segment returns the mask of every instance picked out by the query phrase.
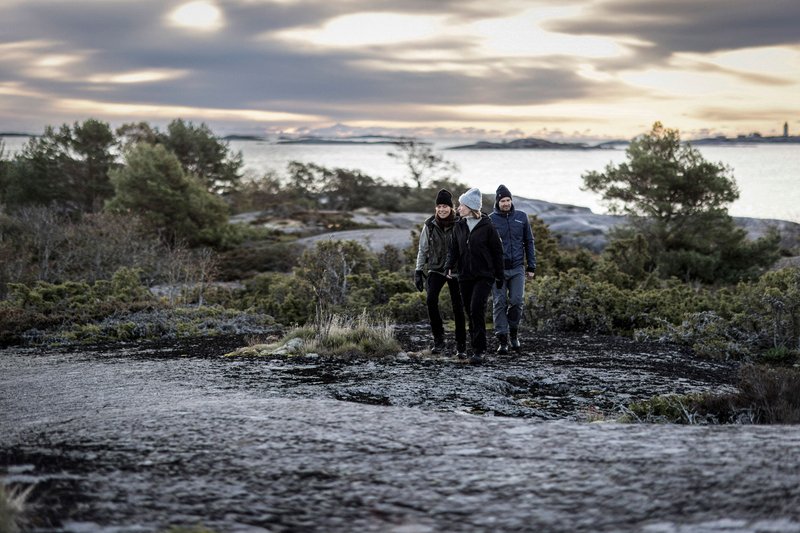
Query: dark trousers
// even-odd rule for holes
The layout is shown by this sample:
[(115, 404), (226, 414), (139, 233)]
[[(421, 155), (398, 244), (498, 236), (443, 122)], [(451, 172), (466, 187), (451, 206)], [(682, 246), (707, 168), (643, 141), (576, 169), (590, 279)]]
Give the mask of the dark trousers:
[(464, 314), (464, 307), (458, 282), (454, 279), (448, 279), (443, 275), (430, 271), (427, 281), (427, 291), (426, 302), (432, 333), (435, 339), (440, 339), (444, 337), (444, 326), (439, 307), (439, 295), (445, 284), (448, 286), (455, 323), (455, 336), (458, 351), (463, 351), (466, 347), (466, 322)]
[(486, 329), (486, 309), (488, 296), (490, 295), (493, 285), (493, 280), (489, 278), (481, 278), (469, 280), (460, 280), (459, 283), (469, 322), (469, 330), (472, 349), (474, 354), (484, 354), (487, 348)]

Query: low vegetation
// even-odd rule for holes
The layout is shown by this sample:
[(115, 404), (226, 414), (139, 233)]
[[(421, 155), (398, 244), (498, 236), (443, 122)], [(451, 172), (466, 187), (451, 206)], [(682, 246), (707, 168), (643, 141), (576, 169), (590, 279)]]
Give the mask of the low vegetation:
[(686, 424), (748, 423), (763, 424), (800, 424), (800, 370), (793, 368), (769, 367), (762, 365), (745, 365), (740, 370), (739, 384), (736, 392), (727, 394), (700, 393), (687, 395), (670, 395), (654, 397), (646, 401), (633, 403), (625, 408), (625, 413), (619, 420), (623, 422), (669, 423)]
[[(163, 132), (144, 123), (125, 125), (113, 133), (106, 123), (91, 120), (49, 129), (12, 157), (6, 159), (0, 146), (0, 344), (91, 342), (237, 333), (257, 336), (265, 332), (290, 331), (280, 344), (296, 346), (298, 352), (335, 355), (382, 354), (399, 351), (390, 333), (392, 323), (420, 322), (428, 318), (423, 295), (411, 284), (418, 233), (407, 250), (388, 248), (378, 255), (356, 242), (327, 241), (305, 249), (294, 242), (312, 228), (325, 231), (350, 227), (352, 210), (430, 211), (430, 201), (441, 186), (460, 191), (465, 186), (448, 180), (451, 166), (420, 144), (400, 144), (392, 154), (408, 168), (411, 185), (395, 184), (352, 170), (292, 162), (284, 175), (244, 176), (241, 160), (205, 126), (174, 120)], [(562, 248), (545, 223), (531, 216), (537, 251), (537, 277), (528, 281), (525, 323), (541, 331), (609, 334), (674, 343), (688, 347), (698, 356), (789, 369), (800, 361), (800, 269), (769, 270), (779, 255), (797, 255), (798, 250), (780, 250), (777, 232), (752, 242), (733, 226), (725, 205), (739, 195), (732, 175), (725, 165), (705, 162), (698, 152), (680, 142), (678, 133), (656, 124), (652, 131), (631, 143), (627, 163), (584, 175), (584, 183), (632, 221), (614, 233), (603, 254)], [(791, 420), (794, 401), (779, 382), (792, 377), (765, 373), (741, 382), (753, 420)], [(636, 418), (700, 419), (702, 398), (662, 399), (630, 409)], [(252, 225), (229, 223), (230, 215), (254, 210), (290, 221), (305, 221), (300, 235), (263, 226), (263, 219)], [(445, 292), (440, 305), (446, 319), (453, 319)], [(385, 320), (368, 321), (363, 309)]]
[(296, 357), (315, 355), (329, 357), (382, 357), (396, 355), (402, 349), (394, 335), (394, 327), (388, 320), (376, 318), (364, 311), (356, 317), (350, 317), (334, 314), (319, 317), (307, 325), (293, 328), (277, 342), (264, 344), (256, 343), (227, 355), (234, 356), (252, 355), (259, 356), (274, 356), (278, 355)]
[(0, 483), (0, 531), (6, 533), (14, 533), (21, 531), (21, 527), (24, 522), (26, 506), (30, 493), (34, 487), (32, 485), (25, 489), (11, 488), (6, 487), (3, 483)]

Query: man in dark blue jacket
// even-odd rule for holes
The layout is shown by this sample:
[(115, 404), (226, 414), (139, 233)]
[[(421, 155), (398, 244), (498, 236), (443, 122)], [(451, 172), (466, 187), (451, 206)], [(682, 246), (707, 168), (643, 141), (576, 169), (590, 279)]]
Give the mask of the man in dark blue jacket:
[(520, 347), (518, 328), (522, 316), (525, 278), (534, 278), (536, 266), (534, 239), (527, 214), (514, 208), (510, 191), (505, 185), (500, 185), (496, 192), (496, 201), (491, 219), (503, 242), (504, 278), (502, 286), (493, 288), (493, 317), (495, 334), (499, 344), (497, 354), (508, 354), (509, 346), (518, 351)]

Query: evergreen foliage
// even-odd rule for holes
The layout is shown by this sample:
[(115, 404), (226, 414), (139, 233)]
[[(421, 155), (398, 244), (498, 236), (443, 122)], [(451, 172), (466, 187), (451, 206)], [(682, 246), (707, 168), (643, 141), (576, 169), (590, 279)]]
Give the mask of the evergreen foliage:
[(28, 206), (49, 206), (54, 205), (71, 212), (97, 212), (102, 210), (105, 201), (113, 195), (114, 191), (108, 175), (116, 165), (114, 152), (117, 142), (108, 124), (94, 119), (89, 119), (80, 124), (76, 122), (72, 127), (64, 123), (58, 131), (48, 125), (42, 136), (31, 138), (22, 149), (11, 161), (5, 164), (0, 181), (0, 200), (11, 211)]
[(219, 246), (234, 238), (233, 231), (228, 225), (227, 207), (221, 199), (207, 191), (198, 179), (184, 171), (177, 157), (163, 146), (138, 143), (132, 146), (125, 151), (125, 165), (111, 174), (116, 193), (106, 206), (113, 212), (125, 212), (137, 215), (171, 247), (185, 241), (190, 246), (206, 244)]
[(201, 181), (209, 192), (221, 195), (228, 195), (235, 191), (239, 185), (242, 175), (243, 158), (241, 153), (231, 153), (228, 144), (217, 139), (205, 123), (197, 125), (180, 119), (174, 119), (167, 127), (166, 132), (162, 132), (144, 122), (126, 124), (117, 129), (117, 134), (124, 139), (124, 145), (129, 146), (140, 143), (163, 146), (177, 157), (185, 173), (193, 175)]
[(627, 150), (627, 162), (617, 165), (609, 164), (603, 172), (592, 171), (582, 175), (585, 188), (602, 194), (612, 212), (627, 215), (629, 224), (613, 234), (612, 238), (616, 243), (611, 253), (617, 256), (630, 256), (623, 270), (640, 277), (654, 271), (662, 278), (675, 277), (683, 280), (710, 283), (724, 283), (753, 278), (778, 258), (779, 236), (772, 234), (753, 243), (747, 242), (745, 230), (737, 227), (727, 211), (727, 205), (738, 198), (739, 192), (729, 169), (723, 165), (706, 161), (696, 149), (681, 142), (678, 131), (664, 128), (658, 121), (649, 133), (634, 140)]

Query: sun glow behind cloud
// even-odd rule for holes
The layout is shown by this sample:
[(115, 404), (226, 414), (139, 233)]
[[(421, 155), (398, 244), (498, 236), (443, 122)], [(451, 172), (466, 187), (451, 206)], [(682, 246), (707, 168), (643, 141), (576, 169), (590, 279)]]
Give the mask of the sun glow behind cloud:
[(200, 107), (178, 106), (147, 104), (122, 104), (91, 100), (71, 99), (62, 99), (54, 102), (54, 107), (62, 111), (85, 113), (91, 114), (96, 113), (106, 116), (117, 116), (122, 117), (131, 116), (146, 117), (154, 119), (167, 119), (177, 117), (192, 117), (203, 120), (236, 120), (258, 122), (319, 122), (323, 118), (314, 115), (277, 112), (249, 109), (227, 109)]
[(479, 37), (484, 54), (506, 57), (529, 57), (561, 55), (590, 58), (613, 57), (622, 55), (625, 51), (618, 42), (608, 38), (572, 35), (547, 31), (543, 27), (548, 20), (568, 18), (578, 15), (581, 9), (576, 6), (566, 6), (549, 8), (537, 7), (512, 17), (492, 18), (475, 22), (469, 25), (467, 31)]
[(281, 32), (276, 35), (279, 39), (305, 43), (318, 47), (355, 47), (398, 44), (429, 39), (442, 34), (444, 16), (427, 16), (390, 13), (358, 13), (333, 18), (320, 27), (296, 29)]
[(126, 73), (107, 74), (99, 73), (89, 77), (89, 81), (93, 83), (127, 84), (144, 83), (148, 83), (178, 79), (187, 75), (189, 71), (176, 69), (163, 69), (159, 70), (149, 70), (125, 72)]
[(620, 57), (629, 53), (625, 45), (633, 43), (601, 37), (569, 35), (545, 30), (547, 21), (575, 16), (581, 11), (578, 7), (543, 8), (538, 6), (513, 16), (493, 17), (473, 20), (441, 15), (429, 15), (390, 13), (360, 13), (335, 17), (318, 26), (297, 28), (264, 35), (265, 38), (287, 42), (294, 47), (303, 46), (322, 51), (329, 49), (352, 49), (367, 52), (371, 46), (381, 55), (374, 58), (366, 57), (350, 60), (351, 65), (367, 70), (406, 72), (455, 72), (474, 77), (497, 75), (498, 70), (549, 66), (545, 62), (548, 58), (563, 56), (588, 59)]
[(175, 9), (168, 14), (167, 19), (172, 26), (189, 29), (207, 31), (219, 30), (223, 24), (223, 19), (222, 12), (215, 3), (205, 0), (199, 0), (184, 4)]

